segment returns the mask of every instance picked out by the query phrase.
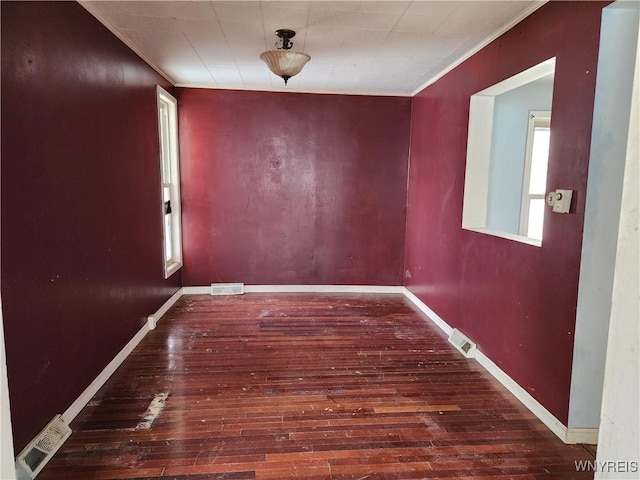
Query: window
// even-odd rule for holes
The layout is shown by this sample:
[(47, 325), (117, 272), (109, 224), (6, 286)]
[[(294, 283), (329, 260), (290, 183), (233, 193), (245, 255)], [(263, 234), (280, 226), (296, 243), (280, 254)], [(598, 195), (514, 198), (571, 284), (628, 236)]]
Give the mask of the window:
[(462, 228), (541, 247), (545, 202), (545, 196), (555, 65), (556, 59), (552, 58), (474, 94), (470, 98), (469, 124), (463, 207)]
[(534, 111), (530, 113), (527, 137), (527, 142), (525, 162), (525, 170), (523, 178), (523, 188), (522, 209), (520, 219), (520, 234), (530, 238), (542, 240), (547, 172), (549, 149), (551, 111)]
[(181, 215), (180, 194), (180, 186), (177, 121), (177, 100), (158, 85), (157, 90), (158, 121), (160, 146), (161, 188), (163, 227), (163, 252), (164, 274), (166, 279), (182, 267)]

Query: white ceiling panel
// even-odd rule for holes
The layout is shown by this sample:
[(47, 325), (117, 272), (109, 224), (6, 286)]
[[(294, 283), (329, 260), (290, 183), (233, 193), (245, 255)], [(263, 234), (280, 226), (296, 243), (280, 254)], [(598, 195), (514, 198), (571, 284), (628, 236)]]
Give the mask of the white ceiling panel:
[(226, 68), (222, 69), (211, 69), (212, 73), (217, 83), (216, 85), (200, 84), (194, 83), (193, 85), (189, 83), (190, 86), (206, 87), (207, 86), (222, 88), (228, 85), (236, 85), (235, 89), (236, 88), (243, 88), (244, 86), (243, 80), (236, 68)]
[(362, 2), (358, 1), (313, 1), (306, 2), (311, 11), (324, 10), (347, 12), (353, 12), (358, 11), (361, 7)]
[(366, 9), (366, 11), (374, 12), (379, 13), (392, 13), (390, 14), (398, 13), (403, 14), (411, 2), (407, 1), (377, 1), (363, 2), (361, 5), (361, 9)]
[(252, 4), (212, 2), (216, 14), (219, 22), (223, 25), (228, 24), (249, 24), (261, 27), (263, 22), (261, 5), (257, 2)]
[(415, 1), (411, 2), (404, 13), (408, 16), (413, 16), (417, 15), (426, 16), (435, 16), (441, 18), (445, 18), (455, 10), (460, 2), (458, 1), (448, 1)]
[[(383, 30), (374, 30), (352, 29), (347, 29), (341, 36), (344, 48), (355, 47), (366, 47), (371, 52), (375, 52), (376, 48), (383, 44), (390, 32)], [(318, 39), (321, 41), (324, 39)]]
[(421, 33), (426, 32), (430, 33), (436, 30), (446, 19), (448, 15), (403, 15), (399, 22), (395, 25), (394, 30), (396, 32), (406, 32)]
[[(545, 3), (537, 0), (465, 1), (293, 1), (83, 1), (79, 2), (172, 83), (181, 86), (278, 91), (410, 96)], [(287, 88), (281, 79), (273, 75), (259, 58), (261, 51), (275, 48), (277, 28), (295, 29), (294, 49), (303, 51), (312, 57), (299, 75), (290, 79)]]
[(381, 66), (388, 70), (393, 74), (395, 68), (400, 68), (398, 69), (411, 68), (414, 64), (413, 57), (409, 56), (377, 56), (371, 58), (371, 64)]
[(262, 17), (265, 27), (269, 26), (268, 31), (274, 31), (286, 24), (288, 29), (302, 29), (306, 28), (309, 12), (308, 8), (292, 8), (274, 7), (268, 4), (263, 6), (262, 11)]

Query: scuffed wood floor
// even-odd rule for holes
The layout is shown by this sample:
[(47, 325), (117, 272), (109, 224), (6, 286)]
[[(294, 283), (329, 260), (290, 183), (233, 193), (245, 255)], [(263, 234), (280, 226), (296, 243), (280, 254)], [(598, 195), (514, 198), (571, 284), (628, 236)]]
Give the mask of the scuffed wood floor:
[(474, 361), (466, 360), (447, 343), (445, 336), (401, 295), (248, 295), (233, 297), (186, 296), (162, 319), (72, 424), (73, 434), (39, 476), (39, 480), (161, 478), (186, 479), (428, 479), (588, 479), (593, 473), (577, 473), (574, 460), (594, 460), (583, 446), (566, 446)]

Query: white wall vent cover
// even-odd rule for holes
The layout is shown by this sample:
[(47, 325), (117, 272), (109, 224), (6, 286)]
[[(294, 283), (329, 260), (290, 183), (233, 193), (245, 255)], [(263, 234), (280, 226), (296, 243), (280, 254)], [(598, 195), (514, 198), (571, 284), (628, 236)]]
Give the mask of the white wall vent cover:
[(71, 429), (63, 420), (60, 415), (56, 415), (53, 419), (23, 450), (16, 459), (16, 470), (18, 480), (35, 478), (36, 476), (62, 445), (67, 438), (71, 435)]
[(458, 329), (454, 329), (448, 339), (449, 342), (467, 358), (475, 358), (476, 348), (476, 343), (472, 341), (467, 337)]
[(220, 283), (216, 284), (211, 284), (211, 295), (233, 295), (244, 294), (244, 283)]

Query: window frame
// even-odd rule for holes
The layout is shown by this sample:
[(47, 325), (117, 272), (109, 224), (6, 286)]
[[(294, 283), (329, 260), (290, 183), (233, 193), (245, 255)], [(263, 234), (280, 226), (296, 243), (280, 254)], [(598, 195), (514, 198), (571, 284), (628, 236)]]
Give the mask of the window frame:
[[(536, 128), (545, 128), (550, 131), (552, 111), (547, 110), (545, 111), (530, 111), (529, 116), (526, 146), (524, 170), (522, 188), (521, 210), (519, 226), (519, 234), (528, 237), (529, 223), (529, 217), (531, 200), (535, 199), (544, 201), (546, 196), (546, 187), (544, 192), (540, 194), (533, 194), (529, 193), (530, 187), (533, 158), (534, 132)], [(548, 165), (548, 154), (547, 156), (547, 167)]]
[[(555, 73), (556, 58), (552, 57), (519, 73), (486, 88), (470, 96), (469, 105), (469, 116), (462, 214), (462, 229), (479, 233), (507, 239), (537, 247), (542, 247), (542, 240), (528, 237), (520, 234), (520, 224), (514, 225), (513, 231), (495, 230), (488, 228), (487, 223), (489, 204), (489, 195), (494, 123), (494, 110), (496, 97), (502, 94), (520, 87), (544, 77)], [(521, 202), (522, 194), (513, 197), (513, 202)], [(522, 209), (520, 203), (515, 214)], [(524, 168), (524, 158), (522, 160)]]
[[(168, 92), (158, 85), (156, 91), (157, 104), (160, 180), (161, 219), (162, 229), (162, 243), (164, 279), (168, 278), (181, 268), (183, 264), (182, 249), (181, 209), (180, 192), (179, 140), (178, 135), (177, 100)], [(170, 207), (170, 212), (166, 213), (168, 200)], [(167, 227), (167, 215), (170, 215), (169, 220)]]

